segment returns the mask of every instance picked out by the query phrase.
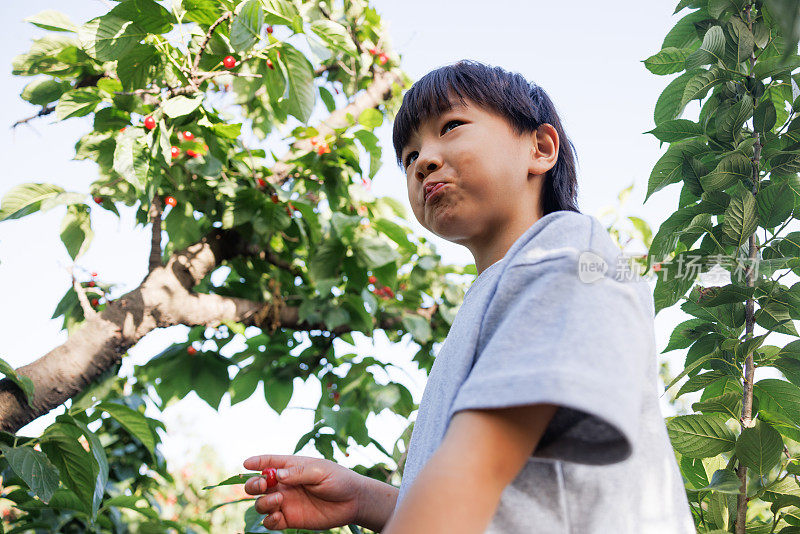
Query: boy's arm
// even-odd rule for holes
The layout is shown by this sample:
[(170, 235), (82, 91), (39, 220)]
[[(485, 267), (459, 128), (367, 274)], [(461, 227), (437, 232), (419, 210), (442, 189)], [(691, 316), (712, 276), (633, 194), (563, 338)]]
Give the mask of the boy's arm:
[(454, 415), (442, 443), (423, 468), (409, 489), (407, 494), (381, 534), (417, 534), (451, 532), (483, 534), (496, 510), (503, 490), (517, 476), (534, 450), (558, 407), (552, 404), (537, 404), (497, 409), (463, 410)]

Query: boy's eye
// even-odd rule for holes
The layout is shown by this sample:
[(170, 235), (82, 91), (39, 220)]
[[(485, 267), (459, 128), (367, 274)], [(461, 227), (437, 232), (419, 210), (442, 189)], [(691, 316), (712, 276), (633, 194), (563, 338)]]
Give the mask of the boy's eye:
[[(444, 126), (442, 130), (442, 134), (448, 130), (448, 126), (455, 123), (462, 124), (463, 124), (463, 122), (458, 120), (449, 120)], [(415, 154), (418, 154), (415, 151), (410, 153), (406, 156), (406, 159), (405, 164), (406, 168), (410, 165), (411, 161), (411, 156)]]

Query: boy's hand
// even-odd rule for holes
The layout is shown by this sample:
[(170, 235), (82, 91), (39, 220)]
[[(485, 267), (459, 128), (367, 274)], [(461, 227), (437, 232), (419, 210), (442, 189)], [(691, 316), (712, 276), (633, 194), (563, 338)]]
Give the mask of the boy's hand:
[(262, 455), (249, 458), (242, 463), (246, 469), (262, 471), (267, 468), (278, 469), (277, 484), (268, 488), (265, 478), (255, 477), (245, 482), (244, 490), (250, 495), (266, 494), (256, 499), (255, 508), (259, 513), (269, 514), (263, 523), (266, 528), (280, 530), (292, 528), (320, 530), (347, 525), (358, 521), (360, 489), (365, 477), (330, 460), (294, 455)]

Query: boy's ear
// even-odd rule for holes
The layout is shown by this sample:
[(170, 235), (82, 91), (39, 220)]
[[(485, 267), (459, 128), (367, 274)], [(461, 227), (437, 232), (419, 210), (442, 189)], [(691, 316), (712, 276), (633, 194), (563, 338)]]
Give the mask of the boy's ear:
[(535, 131), (530, 134), (532, 139), (531, 156), (529, 172), (534, 175), (543, 175), (553, 167), (557, 161), (559, 149), (559, 137), (557, 132), (553, 126), (548, 123), (542, 123)]

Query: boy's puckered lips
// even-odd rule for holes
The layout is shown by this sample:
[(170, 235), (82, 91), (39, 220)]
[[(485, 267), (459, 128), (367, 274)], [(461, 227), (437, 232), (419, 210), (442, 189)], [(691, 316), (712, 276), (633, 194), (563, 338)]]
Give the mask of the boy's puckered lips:
[(431, 181), (427, 183), (423, 186), (424, 192), (424, 201), (427, 201), (427, 199), (429, 195), (431, 190), (436, 186), (440, 184), (445, 184), (449, 182), (443, 181)]

